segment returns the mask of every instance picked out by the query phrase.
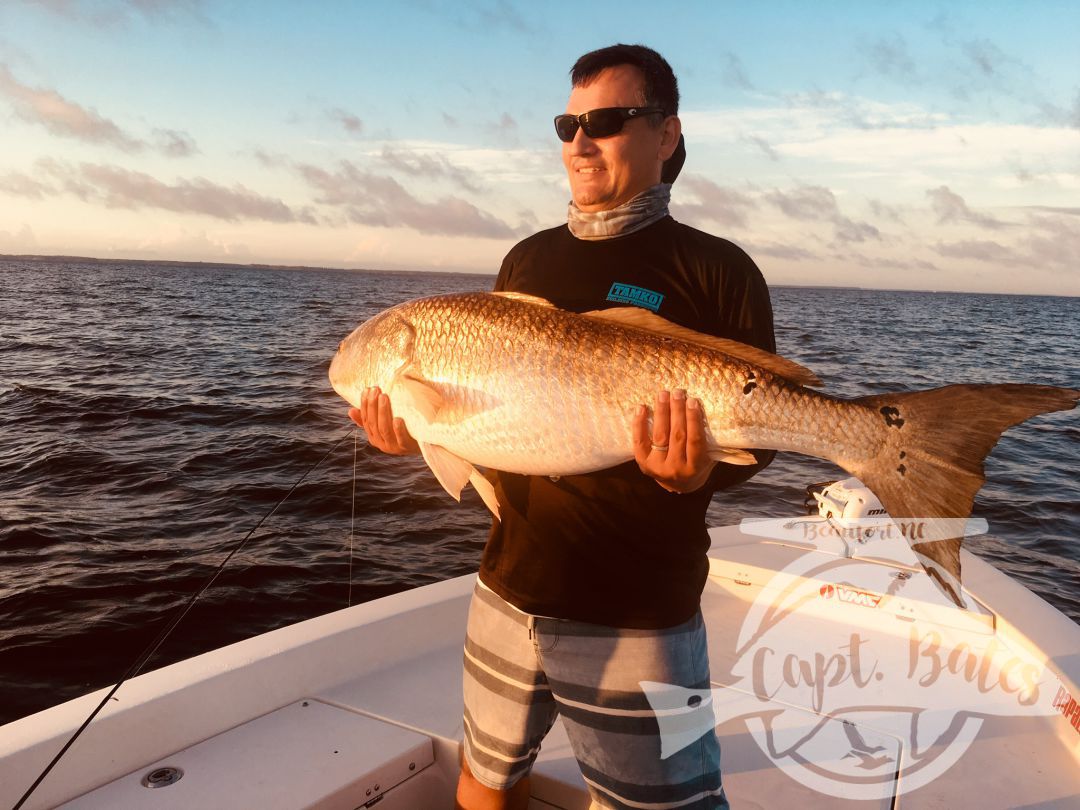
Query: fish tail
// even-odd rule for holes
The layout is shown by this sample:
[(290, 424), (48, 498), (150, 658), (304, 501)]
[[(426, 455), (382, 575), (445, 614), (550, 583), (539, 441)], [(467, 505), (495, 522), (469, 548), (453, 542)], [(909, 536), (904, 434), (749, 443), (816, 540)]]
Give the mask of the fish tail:
[[(925, 391), (869, 396), (854, 401), (871, 409), (872, 416), (879, 420), (881, 448), (876, 456), (850, 470), (876, 494), (892, 518), (968, 518), (976, 493), (985, 481), (983, 462), (1006, 429), (1039, 414), (1074, 408), (1080, 398), (1080, 390), (1037, 385), (996, 384), (992, 385), (953, 385)], [(908, 541), (927, 573), (954, 603), (964, 608), (960, 587), (960, 549), (962, 538), (952, 529), (933, 532), (933, 526), (923, 542)], [(939, 525), (956, 526), (951, 520)]]

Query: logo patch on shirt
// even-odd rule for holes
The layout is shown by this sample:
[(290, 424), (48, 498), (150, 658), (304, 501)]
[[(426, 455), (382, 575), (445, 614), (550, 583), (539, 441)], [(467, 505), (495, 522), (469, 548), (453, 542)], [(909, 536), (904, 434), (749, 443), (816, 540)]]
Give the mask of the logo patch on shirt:
[(611, 287), (605, 300), (616, 302), (625, 303), (645, 308), (657, 313), (664, 298), (663, 294), (629, 284), (615, 282)]

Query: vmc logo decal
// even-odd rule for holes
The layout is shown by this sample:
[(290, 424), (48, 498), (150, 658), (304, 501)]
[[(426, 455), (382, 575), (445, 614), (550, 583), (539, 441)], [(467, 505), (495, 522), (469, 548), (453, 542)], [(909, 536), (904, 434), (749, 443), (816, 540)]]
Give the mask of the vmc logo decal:
[(827, 599), (835, 598), (841, 602), (859, 605), (872, 608), (878, 607), (882, 599), (881, 595), (839, 585), (828, 584), (821, 586), (819, 592), (821, 597)]

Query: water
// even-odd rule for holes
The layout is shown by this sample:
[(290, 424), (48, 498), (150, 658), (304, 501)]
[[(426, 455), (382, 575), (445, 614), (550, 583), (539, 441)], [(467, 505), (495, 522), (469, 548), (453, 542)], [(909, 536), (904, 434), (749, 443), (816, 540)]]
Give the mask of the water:
[[(334, 347), (358, 322), (396, 302), (421, 295), (490, 288), (485, 276), (172, 266), (130, 263), (26, 262), (0, 260), (0, 723), (115, 682), (169, 617), (210, 575), (231, 547), (338, 439), (347, 438), (238, 555), (150, 662), (150, 669), (265, 631), (343, 607), (349, 598), (353, 445), (344, 403), (330, 390), (325, 376)], [(1024, 381), (1080, 386), (1080, 300), (1066, 298), (780, 288), (773, 290), (779, 350), (815, 370), (834, 394), (857, 395), (958, 382)], [(988, 519), (994, 537), (974, 538), (967, 546), (1080, 622), (1080, 413), (1049, 415), (1008, 432), (986, 464), (988, 481), (976, 500), (975, 515)], [(367, 451), (361, 441), (357, 455), (355, 535), (351, 562), (353, 603), (476, 570), (489, 517), (470, 487), (460, 507), (445, 494), (419, 459), (398, 459)], [(843, 476), (836, 467), (807, 457), (783, 455), (753, 481), (715, 499), (708, 519), (716, 525), (799, 510), (806, 483)]]

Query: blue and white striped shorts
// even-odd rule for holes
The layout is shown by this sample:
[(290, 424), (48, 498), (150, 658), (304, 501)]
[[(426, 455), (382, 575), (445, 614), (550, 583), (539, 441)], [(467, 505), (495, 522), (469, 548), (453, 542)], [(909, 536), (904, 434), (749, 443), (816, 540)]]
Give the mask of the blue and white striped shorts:
[(682, 625), (658, 630), (619, 629), (587, 623), (532, 616), (516, 608), (479, 583), (470, 608), (464, 658), (464, 753), (475, 779), (490, 788), (507, 789), (530, 771), (543, 739), (560, 714), (593, 801), (604, 808), (702, 810), (729, 807), (721, 784), (719, 744), (713, 731), (666, 759), (662, 758), (658, 724), (639, 682), (651, 681), (694, 689), (710, 688), (705, 627), (700, 612)]

